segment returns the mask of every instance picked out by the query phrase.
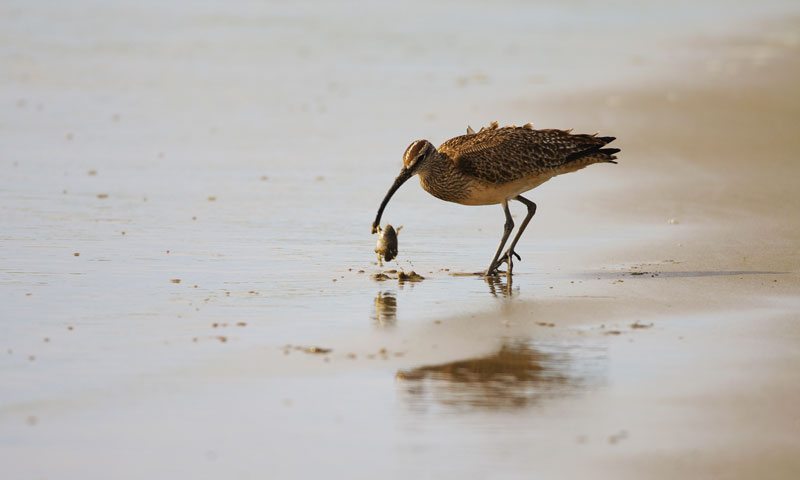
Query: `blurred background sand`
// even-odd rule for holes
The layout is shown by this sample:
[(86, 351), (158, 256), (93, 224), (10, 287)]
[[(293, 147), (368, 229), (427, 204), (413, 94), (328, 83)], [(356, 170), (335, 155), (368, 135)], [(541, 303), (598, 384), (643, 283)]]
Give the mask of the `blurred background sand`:
[[(798, 218), (800, 38), (797, 2), (581, 3), (309, 3), (187, 3), (74, 1), (0, 4), (0, 343), (0, 460), (11, 478), (307, 477), (472, 478), (656, 477), (795, 478), (800, 471), (798, 429), (800, 222)], [(422, 283), (377, 282), (369, 225), (410, 141), (426, 137), (435, 144), (492, 120), (618, 136), (620, 165), (601, 165), (551, 181), (530, 193), (540, 208), (519, 249), (523, 257), (512, 284), (450, 275), (481, 268), (497, 243), (503, 219), (498, 207), (469, 208), (438, 202), (411, 182), (392, 200), (384, 220), (403, 225), (397, 266), (427, 276)]]

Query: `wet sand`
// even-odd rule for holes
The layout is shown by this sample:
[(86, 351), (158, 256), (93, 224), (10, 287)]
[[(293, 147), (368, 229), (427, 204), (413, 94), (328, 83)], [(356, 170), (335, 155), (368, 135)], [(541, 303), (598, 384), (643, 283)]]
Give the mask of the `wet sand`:
[[(474, 71), (436, 71), (418, 93), (447, 80), (452, 109), (409, 113), (402, 101), (387, 101), (399, 118), (361, 108), (376, 90), (355, 91), (360, 80), (341, 73), (303, 102), (282, 104), (277, 93), (254, 94), (252, 107), (236, 92), (191, 104), (228, 75), (199, 79), (198, 91), (177, 92), (178, 79), (192, 70), (192, 43), (176, 42), (165, 58), (190, 58), (155, 77), (118, 79), (120, 73), (101, 68), (96, 83), (37, 64), (36, 55), (6, 55), (14, 68), (4, 81), (2, 213), (2, 334), (5, 357), (0, 362), (0, 459), (14, 478), (47, 477), (70, 478), (237, 477), (542, 478), (665, 478), (686, 477), (795, 478), (800, 470), (797, 409), (800, 365), (800, 222), (798, 218), (800, 42), (796, 22), (765, 19), (745, 26), (670, 37), (674, 58), (625, 52), (625, 82), (606, 81), (595, 87), (568, 83), (539, 90), (500, 87), (527, 78), (533, 86), (561, 80), (527, 76), (508, 68), (505, 79)], [(452, 123), (470, 121), (489, 110), (505, 121), (613, 134), (623, 151), (618, 166), (597, 166), (547, 183), (530, 194), (540, 208), (521, 246), (514, 283), (455, 275), (482, 267), (500, 234), (500, 210), (443, 205), (410, 184), (392, 201), (384, 219), (403, 226), (396, 268), (423, 274), (422, 282), (377, 281), (368, 223), (395, 173), (406, 140), (425, 134), (435, 143), (454, 133)], [(355, 111), (407, 131), (365, 126), (366, 136), (327, 126)], [(80, 43), (62, 53), (87, 64), (109, 53)], [(199, 13), (204, 26), (250, 28), (241, 18)], [(135, 66), (152, 45), (116, 46)], [(300, 46), (298, 53), (326, 63), (325, 51)], [(229, 67), (247, 68), (211, 48), (212, 56)], [(35, 35), (31, 53), (55, 48)], [(478, 47), (457, 36), (456, 55)], [(258, 110), (276, 107), (287, 126)], [(466, 107), (453, 101), (465, 94), (477, 98)], [(147, 103), (169, 97), (168, 108)], [(372, 50), (345, 50), (370, 58)], [(266, 135), (256, 124), (279, 129)]]

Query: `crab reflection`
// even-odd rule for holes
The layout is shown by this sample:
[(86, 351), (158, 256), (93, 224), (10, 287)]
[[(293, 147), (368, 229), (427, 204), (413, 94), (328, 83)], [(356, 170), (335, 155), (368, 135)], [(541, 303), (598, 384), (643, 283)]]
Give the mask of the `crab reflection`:
[(377, 326), (384, 327), (394, 326), (396, 324), (397, 304), (397, 300), (394, 293), (390, 291), (379, 291), (374, 300), (374, 313), (372, 316), (373, 321)]
[(434, 403), (457, 408), (488, 408), (495, 409), (527, 407), (543, 400), (574, 392), (585, 383), (585, 379), (570, 369), (570, 358), (564, 353), (547, 353), (532, 347), (526, 342), (507, 342), (495, 353), (484, 357), (469, 359), (399, 371), (396, 375), (407, 401), (414, 407), (422, 407)]

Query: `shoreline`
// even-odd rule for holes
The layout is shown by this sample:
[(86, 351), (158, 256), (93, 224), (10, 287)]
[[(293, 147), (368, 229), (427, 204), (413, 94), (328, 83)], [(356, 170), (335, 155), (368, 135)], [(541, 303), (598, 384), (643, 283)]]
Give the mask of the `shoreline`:
[[(389, 149), (383, 131), (352, 150), (338, 148), (352, 140), (319, 127), (340, 104), (354, 104), (358, 82), (326, 86), (334, 100), (311, 99), (312, 133), (297, 155), (334, 151), (316, 171), (298, 160), (299, 169), (263, 172), (249, 155), (233, 158), (231, 172), (214, 149), (227, 144), (264, 146), (231, 123), (179, 131), (169, 148), (147, 144), (154, 152), (120, 167), (81, 158), (80, 146), (96, 156), (107, 154), (108, 146), (85, 147), (81, 131), (57, 145), (65, 160), (40, 179), (23, 160), (5, 194), (10, 197), (31, 178), (37, 190), (9, 208), (16, 224), (7, 241), (19, 248), (4, 271), (10, 301), (6, 362), (0, 366), (9, 393), (0, 409), (0, 459), (20, 472), (85, 479), (120, 472), (120, 478), (152, 478), (179, 465), (179, 475), (203, 478), (271, 472), (275, 475), (348, 473), (351, 478), (409, 478), (424, 473), (440, 478), (539, 475), (620, 478), (703, 476), (793, 478), (800, 469), (800, 445), (793, 420), (800, 389), (794, 378), (800, 367), (800, 221), (797, 217), (800, 146), (800, 41), (793, 18), (734, 38), (686, 39), (661, 67), (688, 74), (657, 76), (636, 88), (624, 83), (557, 97), (520, 93), (496, 108), (511, 120), (536, 112), (536, 128), (570, 126), (617, 136), (621, 165), (591, 168), (552, 180), (531, 192), (540, 208), (520, 245), (525, 251), (513, 284), (452, 275), (484, 260), (477, 255), (500, 225), (499, 212), (485, 209), (460, 217), (413, 186), (391, 214), (392, 220), (431, 215), (400, 235), (405, 262), (427, 278), (420, 283), (375, 282), (368, 277), (378, 268), (361, 259), (374, 240), (360, 231), (363, 198), (387, 172), (348, 180), (354, 165), (385, 166), (365, 159)], [(464, 73), (457, 88), (497, 89), (490, 79)], [(432, 116), (414, 128), (437, 132), (447, 117)], [(454, 115), (482, 110), (486, 100), (454, 105)], [(48, 232), (35, 219), (57, 231), (57, 249), (38, 240)], [(359, 219), (335, 217), (343, 209)], [(34, 170), (51, 159), (35, 159)]]

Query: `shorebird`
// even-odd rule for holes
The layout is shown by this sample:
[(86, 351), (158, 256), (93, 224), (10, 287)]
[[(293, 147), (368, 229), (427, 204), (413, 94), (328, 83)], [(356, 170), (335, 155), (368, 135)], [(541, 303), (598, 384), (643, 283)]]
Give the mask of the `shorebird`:
[[(505, 221), (502, 239), (487, 269), (481, 273), (487, 276), (496, 275), (500, 266), (506, 262), (508, 276), (513, 268), (513, 257), (522, 260), (514, 249), (536, 211), (536, 204), (521, 195), (555, 176), (576, 171), (594, 163), (615, 163), (617, 148), (603, 148), (616, 138), (574, 133), (570, 130), (547, 129), (537, 130), (532, 125), (499, 127), (496, 121), (476, 132), (468, 126), (467, 134), (452, 138), (436, 148), (428, 140), (416, 140), (404, 152), (402, 169), (381, 203), (372, 226), (373, 235), (379, 230), (382, 213), (394, 193), (412, 176), (419, 175), (422, 188), (439, 199), (464, 205), (502, 205)], [(506, 252), (500, 256), (514, 226), (508, 204), (513, 198), (527, 206), (527, 214)]]

